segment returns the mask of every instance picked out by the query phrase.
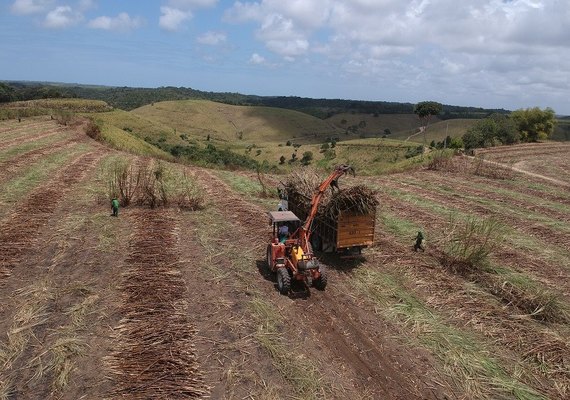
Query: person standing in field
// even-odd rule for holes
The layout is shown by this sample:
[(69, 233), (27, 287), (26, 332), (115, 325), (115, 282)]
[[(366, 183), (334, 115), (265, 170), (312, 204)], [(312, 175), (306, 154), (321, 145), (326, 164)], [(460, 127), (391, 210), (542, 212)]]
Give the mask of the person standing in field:
[(414, 251), (418, 252), (418, 249), (422, 250), (422, 252), (426, 250), (424, 248), (422, 245), (424, 238), (423, 233), (420, 231), (418, 231), (417, 235), (415, 238)]
[(118, 217), (119, 206), (119, 202), (117, 198), (115, 197), (114, 197), (111, 202), (112, 210), (112, 216)]

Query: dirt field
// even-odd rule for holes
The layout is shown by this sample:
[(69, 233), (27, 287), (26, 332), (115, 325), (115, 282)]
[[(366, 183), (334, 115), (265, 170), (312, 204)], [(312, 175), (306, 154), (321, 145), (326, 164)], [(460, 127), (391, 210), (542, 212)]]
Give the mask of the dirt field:
[[(209, 398), (216, 399), (533, 399), (570, 397), (570, 336), (568, 306), (570, 299), (570, 194), (568, 187), (570, 147), (554, 150), (547, 145), (514, 147), (488, 158), (560, 180), (562, 184), (534, 175), (515, 173), (512, 179), (491, 179), (458, 170), (435, 171), (423, 170), (390, 176), (346, 178), (377, 188), (380, 203), (375, 244), (360, 261), (322, 257), (330, 272), (326, 292), (296, 286), (290, 296), (279, 295), (274, 278), (263, 269), (268, 228), (266, 212), (278, 202), (261, 197), (254, 176), (182, 166), (205, 198), (205, 208), (195, 212), (174, 208), (121, 207), (119, 218), (111, 217), (106, 195), (106, 168), (113, 160), (130, 158), (143, 165), (146, 161), (105, 148), (82, 133), (81, 126), (62, 127), (45, 117), (0, 122), (0, 399), (147, 399)], [(506, 227), (506, 237), (484, 270), (465, 273), (446, 268), (441, 258), (450, 218), (495, 218)], [(426, 252), (414, 253), (411, 246), (418, 229), (427, 235)], [(550, 176), (544, 153), (556, 172)]]

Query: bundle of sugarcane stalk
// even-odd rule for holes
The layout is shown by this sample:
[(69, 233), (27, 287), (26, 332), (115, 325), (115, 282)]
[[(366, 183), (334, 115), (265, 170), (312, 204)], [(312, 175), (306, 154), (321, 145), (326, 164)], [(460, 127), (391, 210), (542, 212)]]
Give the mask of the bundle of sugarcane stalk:
[[(317, 210), (317, 219), (326, 220), (336, 220), (339, 214), (347, 212), (358, 214), (369, 214), (374, 213), (379, 203), (376, 197), (376, 192), (362, 185), (355, 185), (334, 191), (327, 189), (324, 194)], [(292, 211), (302, 220), (306, 219), (310, 212), (312, 198), (324, 178), (320, 178), (314, 170), (308, 169), (304, 169), (292, 173), (285, 182), (285, 188), (288, 195), (288, 199), (289, 209)]]

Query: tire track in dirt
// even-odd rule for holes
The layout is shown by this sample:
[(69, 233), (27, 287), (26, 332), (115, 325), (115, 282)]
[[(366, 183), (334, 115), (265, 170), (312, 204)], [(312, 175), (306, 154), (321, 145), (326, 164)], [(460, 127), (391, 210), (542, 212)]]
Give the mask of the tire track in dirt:
[[(210, 395), (212, 399), (259, 399), (288, 398), (296, 390), (279, 372), (255, 337), (259, 329), (259, 324), (251, 314), (252, 294), (239, 289), (235, 277), (221, 278), (219, 274), (225, 274), (234, 267), (225, 252), (211, 247), (200, 237), (202, 229), (200, 213), (182, 213), (179, 244), (181, 253), (185, 258), (180, 264), (188, 289), (189, 313), (197, 330), (196, 343), (198, 361), (203, 371), (205, 381), (210, 385)], [(210, 237), (215, 243), (219, 243), (218, 237)]]
[(29, 166), (34, 163), (39, 159), (43, 157), (54, 153), (60, 150), (70, 148), (78, 141), (75, 139), (68, 139), (66, 140), (50, 144), (45, 147), (38, 148), (19, 155), (10, 159), (0, 162), (0, 168), (3, 172), (3, 175), (0, 175), (0, 184), (1, 184), (9, 180), (15, 172), (16, 173), (20, 168)]
[(50, 120), (44, 119), (40, 121), (33, 121), (15, 122), (11, 124), (3, 123), (3, 126), (0, 130), (0, 135), (16, 133), (20, 133), (27, 130), (31, 129), (35, 130), (39, 128), (43, 128), (52, 125), (55, 121)]
[[(536, 279), (550, 289), (570, 300), (570, 270), (562, 268), (558, 265), (554, 265), (540, 258), (533, 255), (524, 254), (513, 251), (512, 247), (504, 246), (499, 249), (495, 252), (494, 257), (506, 266), (510, 267), (515, 271), (521, 271)], [(381, 206), (390, 209), (393, 214), (409, 221), (414, 221), (418, 227), (423, 227), (429, 231), (442, 233), (449, 221), (445, 215), (437, 215), (411, 204), (407, 204), (388, 195), (380, 193), (379, 198)], [(411, 244), (412, 238), (409, 239)]]
[(186, 285), (177, 266), (180, 257), (176, 250), (176, 233), (177, 221), (171, 214), (155, 210), (137, 210), (131, 217), (135, 232), (130, 241), (129, 250), (120, 288), (122, 299), (120, 310), (122, 317), (116, 329), (115, 349), (107, 362), (114, 375), (114, 388), (111, 393), (111, 397), (125, 399), (179, 399), (202, 398), (206, 392), (198, 367), (194, 348), (195, 332), (187, 313)]
[[(438, 171), (422, 171), (420, 176), (426, 175), (433, 178), (433, 181), (444, 181), (447, 186), (449, 182), (454, 186), (464, 187), (470, 190), (482, 191), (482, 193), (490, 193), (495, 189), (498, 191), (508, 190), (512, 193), (496, 194), (509, 200), (516, 200), (516, 193), (522, 193), (527, 197), (535, 197), (538, 203), (543, 199), (551, 203), (558, 203), (562, 205), (570, 205), (570, 191), (565, 197), (563, 194), (564, 188), (549, 182), (540, 182), (544, 188), (541, 190), (530, 187), (532, 183), (537, 181), (526, 175), (521, 175), (513, 180), (498, 180), (481, 177), (473, 174), (467, 175), (461, 173)], [(536, 205), (536, 209), (540, 209), (540, 205)], [(477, 190), (477, 186), (483, 187)]]
[[(570, 187), (570, 183), (557, 179), (547, 176), (536, 173), (531, 172), (526, 170), (514, 167), (509, 167), (508, 165), (501, 162), (488, 160), (481, 160), (487, 164), (505, 168), (509, 168), (513, 171), (535, 178), (552, 182), (559, 186)], [(528, 157), (532, 155), (524, 153), (525, 157)], [(475, 157), (469, 157), (473, 160), (475, 160)]]
[[(112, 283), (122, 258), (121, 241), (112, 246), (115, 253), (104, 249), (100, 226), (103, 222), (100, 218), (100, 206), (94, 204), (90, 192), (97, 170), (91, 167), (83, 180), (68, 192), (64, 208), (61, 202), (37, 238), (37, 244), (27, 250), (19, 264), (26, 267), (13, 269), (9, 279), (5, 280), (0, 292), (0, 332), (6, 332), (0, 345), (7, 352), (11, 366), (0, 365), (0, 379), (12, 394), (11, 398), (23, 400), (101, 398), (107, 383), (102, 363), (102, 355), (108, 347), (109, 326), (113, 324), (113, 301), (116, 297)], [(106, 217), (112, 222), (104, 225), (106, 229), (119, 230), (122, 221)], [(29, 310), (35, 310), (40, 315), (22, 320), (22, 315), (31, 315)], [(25, 347), (18, 347), (18, 343), (27, 343)], [(122, 226), (124, 232), (128, 227)]]
[(391, 180), (382, 179), (374, 181), (378, 187), (389, 188), (426, 199), (436, 203), (454, 207), (459, 211), (471, 214), (479, 214), (479, 216), (488, 217), (492, 216), (505, 224), (532, 236), (537, 236), (537, 239), (547, 244), (553, 243), (562, 248), (568, 249), (570, 241), (570, 232), (563, 232), (540, 224), (540, 221), (530, 221), (518, 215), (498, 212), (485, 205), (478, 205), (468, 199), (464, 199), (460, 196), (446, 196), (433, 191), (403, 182), (398, 182)]
[[(313, 332), (313, 337), (321, 351), (314, 354), (315, 358), (331, 365), (341, 364), (349, 370), (342, 373), (352, 377), (347, 379), (362, 391), (374, 392), (375, 398), (392, 399), (408, 399), (415, 398), (430, 399), (441, 398), (428, 386), (414, 387), (415, 383), (411, 384), (409, 379), (415, 372), (415, 366), (409, 364), (402, 368), (406, 358), (403, 348), (398, 354), (391, 352), (401, 360), (397, 368), (393, 368), (394, 360), (388, 359), (383, 355), (384, 351), (375, 343), (379, 335), (373, 339), (357, 327), (345, 314), (351, 313), (356, 315), (359, 307), (347, 301), (341, 302), (331, 295), (320, 293), (313, 289), (308, 303), (296, 303), (284, 305), (292, 321), (299, 321), (299, 326), (305, 326)], [(205, 189), (215, 208), (225, 215), (225, 218), (241, 226), (252, 235), (249, 238), (249, 247), (255, 247), (260, 256), (264, 255), (265, 246), (268, 239), (266, 211), (245, 201), (232, 191), (227, 185), (211, 172), (206, 170), (197, 170), (195, 176)], [(282, 303), (288, 299), (279, 297), (273, 286), (269, 287), (267, 281), (258, 277), (260, 289), (266, 293), (268, 299)], [(388, 341), (390, 336), (387, 332), (383, 346), (398, 347)], [(331, 353), (332, 360), (326, 357), (324, 353)], [(408, 359), (413, 358), (410, 352)], [(381, 329), (377, 322), (376, 328)], [(336, 311), (343, 310), (343, 314)]]
[(57, 127), (50, 129), (39, 134), (30, 135), (23, 138), (18, 138), (0, 143), (0, 150), (6, 149), (10, 147), (15, 145), (19, 145), (53, 136), (65, 131), (67, 129), (63, 127)]
[(0, 286), (4, 279), (10, 275), (11, 269), (17, 265), (23, 254), (27, 252), (31, 246), (34, 246), (40, 229), (45, 225), (54, 212), (60, 201), (73, 185), (81, 181), (89, 169), (93, 167), (102, 156), (102, 150), (82, 155), (58, 173), (56, 177), (37, 189), (25, 199), (21, 203), (2, 225), (0, 232)]
[(467, 326), (473, 331), (488, 338), (487, 346), (491, 357), (502, 360), (503, 369), (513, 373), (517, 366), (513, 361), (530, 364), (538, 376), (527, 375), (520, 378), (528, 385), (554, 398), (566, 398), (570, 385), (570, 372), (567, 367), (567, 361), (570, 357), (570, 346), (563, 336), (545, 324), (538, 322), (510, 307), (473, 293), (466, 284), (466, 279), (459, 275), (451, 273), (441, 266), (433, 266), (438, 264), (431, 252), (416, 253), (386, 232), (379, 232), (380, 239), (377, 246), (385, 257), (382, 266), (377, 265), (375, 261), (365, 263), (371, 268), (394, 270), (396, 274), (404, 273), (409, 279), (411, 291), (444, 316), (450, 325), (462, 331)]
[[(516, 207), (516, 209), (523, 210), (546, 216), (555, 220), (570, 222), (570, 208), (566, 211), (560, 210), (557, 206), (562, 205), (560, 201), (550, 201), (548, 205), (542, 200), (547, 200), (540, 192), (535, 194), (529, 194), (527, 190), (515, 193), (501, 193), (500, 191), (505, 188), (498, 185), (493, 185), (488, 182), (478, 181), (478, 185), (486, 185), (480, 189), (469, 175), (469, 182), (465, 176), (461, 177), (454, 174), (442, 174), (441, 172), (423, 171), (419, 174), (405, 178), (404, 185), (411, 184), (415, 187), (425, 187), (427, 182), (436, 182), (440, 180), (444, 180), (444, 185), (454, 189), (453, 197), (463, 198), (467, 201), (474, 201), (466, 197), (476, 197), (491, 200), (501, 206)], [(440, 190), (434, 189), (434, 193), (442, 194)], [(570, 197), (568, 201), (570, 205)]]

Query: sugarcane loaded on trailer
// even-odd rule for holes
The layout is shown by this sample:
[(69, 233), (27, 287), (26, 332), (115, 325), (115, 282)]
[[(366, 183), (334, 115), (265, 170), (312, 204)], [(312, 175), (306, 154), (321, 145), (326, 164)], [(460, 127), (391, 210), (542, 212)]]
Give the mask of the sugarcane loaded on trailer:
[(317, 213), (318, 207), (326, 190), (331, 186), (331, 190), (338, 189), (338, 179), (350, 171), (354, 176), (354, 169), (347, 165), (339, 165), (317, 188), (311, 200), (311, 209), (305, 221), (299, 226), (300, 220), (292, 211), (275, 211), (269, 213), (272, 230), (271, 240), (267, 248), (267, 265), (270, 271), (277, 274), (277, 280), (279, 291), (283, 294), (287, 294), (290, 290), (292, 280), (305, 281), (308, 286), (314, 286), (318, 289), (324, 290), (327, 284), (327, 278), (325, 267), (319, 263), (313, 253), (310, 241), (311, 227)]

